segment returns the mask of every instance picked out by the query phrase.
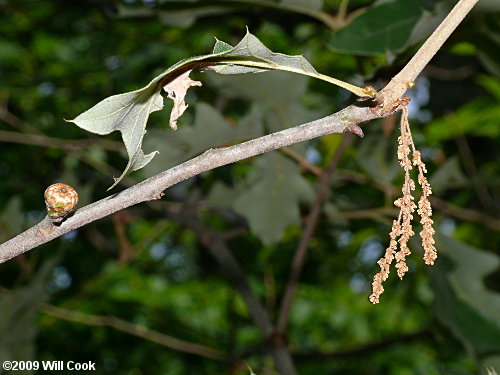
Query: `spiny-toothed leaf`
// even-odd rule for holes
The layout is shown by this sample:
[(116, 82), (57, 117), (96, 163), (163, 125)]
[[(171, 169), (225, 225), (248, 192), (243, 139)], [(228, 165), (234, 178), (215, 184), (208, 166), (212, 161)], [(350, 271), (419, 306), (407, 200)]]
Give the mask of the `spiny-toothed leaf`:
[(142, 142), (146, 129), (146, 124), (150, 113), (163, 109), (162, 87), (166, 87), (169, 91), (169, 97), (174, 99), (173, 115), (170, 124), (175, 129), (177, 119), (184, 111), (187, 106), (184, 102), (186, 91), (179, 85), (171, 85), (178, 79), (184, 77), (191, 82), (188, 86), (199, 85), (196, 81), (192, 81), (187, 77), (193, 68), (210, 68), (222, 74), (233, 74), (252, 73), (273, 70), (280, 70), (292, 72), (324, 80), (344, 88), (361, 97), (373, 96), (374, 94), (363, 89), (318, 73), (303, 56), (290, 56), (273, 52), (263, 45), (257, 38), (247, 31), (245, 37), (234, 47), (217, 39), (212, 54), (191, 57), (178, 62), (155, 78), (144, 88), (130, 92), (108, 97), (74, 119), (69, 121), (86, 130), (101, 135), (108, 134), (114, 131), (120, 131), (130, 160), (122, 174), (108, 190), (114, 187), (128, 174), (143, 167), (149, 163), (155, 155), (156, 151), (145, 155), (142, 149)]
[(232, 49), (224, 53), (225, 60), (220, 61), (220, 65), (215, 66), (214, 70), (221, 74), (232, 74), (253, 73), (262, 72), (270, 70), (281, 70), (305, 75), (329, 82), (338, 86), (344, 88), (361, 97), (372, 97), (376, 93), (368, 92), (364, 89), (358, 87), (325, 75), (318, 73), (306, 59), (301, 55), (292, 56), (273, 52), (266, 47), (257, 37), (247, 31), (245, 37)]
[(216, 38), (216, 42), (214, 46), (213, 51), (212, 53), (215, 54), (222, 53), (230, 50), (233, 49), (233, 46), (225, 42), (221, 41)]
[(314, 196), (314, 191), (301, 174), (297, 165), (277, 152), (272, 152), (262, 156), (254, 163), (257, 171), (253, 176), (259, 176), (257, 180), (249, 181), (249, 185), (233, 203), (234, 210), (247, 219), (251, 230), (264, 244), (269, 245), (282, 239), (285, 229), (291, 225), (300, 225), (300, 217), (299, 202), (304, 201), (311, 201)]
[(262, 127), (263, 121), (261, 112), (256, 105), (252, 106), (251, 110), (235, 124), (230, 123), (221, 113), (207, 103), (199, 102), (194, 106), (194, 123), (190, 125), (186, 124), (174, 133), (166, 132), (162, 129), (153, 128), (144, 141), (144, 148), (158, 147), (159, 154), (144, 170), (145, 175), (153, 175), (187, 160), (210, 148), (217, 147), (222, 147), (258, 137), (263, 135)]

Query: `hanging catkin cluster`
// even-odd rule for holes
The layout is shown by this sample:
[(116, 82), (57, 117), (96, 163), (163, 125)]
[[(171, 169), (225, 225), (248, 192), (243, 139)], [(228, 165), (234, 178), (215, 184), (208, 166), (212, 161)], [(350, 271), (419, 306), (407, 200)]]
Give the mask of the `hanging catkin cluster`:
[[(437, 257), (433, 236), (435, 232), (433, 228), (432, 209), (428, 198), (432, 191), (425, 175), (427, 171), (425, 165), (421, 159), (420, 152), (415, 149), (408, 120), (408, 109), (406, 103), (401, 105), (402, 113), (400, 126), (401, 134), (398, 140), (399, 145), (397, 153), (399, 162), (403, 169), (405, 174), (402, 190), (403, 196), (393, 203), (400, 208), (399, 216), (393, 222), (390, 234), (390, 243), (384, 255), (378, 262), (381, 271), (374, 275), (372, 286), (372, 293), (369, 297), (370, 302), (377, 303), (384, 290), (382, 283), (388, 278), (391, 264), (395, 258), (398, 276), (402, 279), (408, 268), (405, 258), (411, 253), (407, 243), (414, 234), (412, 225), (413, 215), (416, 209), (423, 227), (420, 233), (424, 250), (424, 260), (426, 264), (432, 265)], [(415, 189), (415, 184), (409, 173), (415, 165), (418, 169), (418, 182), (423, 190), (417, 206), (414, 201), (412, 193)], [(410, 159), (410, 152), (413, 157)]]

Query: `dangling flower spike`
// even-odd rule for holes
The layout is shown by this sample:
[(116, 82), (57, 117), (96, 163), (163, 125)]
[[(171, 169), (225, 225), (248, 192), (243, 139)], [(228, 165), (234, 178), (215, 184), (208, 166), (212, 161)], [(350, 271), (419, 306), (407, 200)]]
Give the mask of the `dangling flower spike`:
[[(424, 260), (426, 264), (432, 265), (437, 257), (433, 236), (435, 232), (432, 226), (432, 208), (428, 198), (432, 191), (425, 175), (427, 171), (425, 165), (421, 159), (420, 152), (415, 148), (410, 129), (407, 106), (409, 98), (404, 97), (400, 105), (402, 112), (400, 127), (402, 133), (398, 138), (398, 160), (404, 171), (405, 177), (402, 189), (403, 196), (395, 201), (394, 205), (400, 208), (398, 219), (393, 221), (392, 229), (390, 233), (390, 243), (383, 258), (378, 261), (381, 270), (374, 277), (372, 285), (372, 293), (369, 297), (370, 302), (376, 304), (384, 290), (382, 283), (388, 278), (392, 261), (396, 258), (396, 265), (398, 276), (402, 279), (408, 268), (405, 258), (412, 253), (408, 246), (408, 241), (414, 234), (412, 225), (413, 215), (416, 209), (423, 227), (420, 233), (424, 250)], [(415, 183), (409, 174), (414, 165), (418, 168), (418, 182), (422, 189), (422, 194), (418, 203), (418, 210), (411, 192), (415, 190)], [(400, 250), (397, 252), (398, 242)], [(412, 159), (409, 158), (412, 152)]]

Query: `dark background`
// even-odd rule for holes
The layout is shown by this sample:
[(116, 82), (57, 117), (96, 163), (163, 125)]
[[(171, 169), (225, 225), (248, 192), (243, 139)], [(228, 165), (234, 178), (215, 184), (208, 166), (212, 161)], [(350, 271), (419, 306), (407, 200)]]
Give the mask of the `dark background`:
[[(392, 203), (399, 197), (403, 176), (396, 157), (399, 115), (362, 125), (366, 138), (332, 135), (214, 170), (170, 188), (160, 202), (138, 205), (81, 228), (0, 266), (0, 360), (96, 361), (97, 373), (144, 374), (246, 374), (248, 364), (257, 375), (277, 372), (272, 351), (283, 344), (292, 355), (298, 374), (486, 374), (485, 364), (500, 369), (499, 168), (500, 69), (498, 4), (484, 1), (465, 19), (409, 91), (412, 133), (429, 171), (439, 259), (435, 266), (424, 266), (417, 234), (411, 244), (410, 271), (401, 282), (392, 270), (379, 305), (367, 301), (377, 261), (388, 245), (390, 226), (397, 213)], [(368, 1), (196, 1), (0, 1), (0, 243), (12, 237), (45, 217), (43, 190), (54, 181), (71, 184), (80, 194), (80, 207), (106, 196), (113, 177), (119, 175), (128, 161), (118, 133), (101, 138), (62, 120), (71, 119), (108, 96), (140, 88), (165, 69), (185, 57), (210, 53), (216, 38), (234, 45), (244, 36), (246, 25), (271, 51), (304, 55), (319, 72), (362, 86), (369, 84), (380, 89), (400, 70), (455, 2), (394, 1), (379, 5)], [(211, 148), (228, 145), (327, 115), (356, 101), (354, 95), (324, 82), (282, 72), (235, 76), (195, 72), (192, 77), (204, 83), (187, 94), (188, 109), (174, 134), (168, 127), (170, 105), (151, 116), (143, 150), (161, 150), (150, 165), (128, 177), (115, 192)], [(320, 179), (336, 157), (340, 160), (328, 183), (328, 194), (311, 237), (286, 330), (263, 337), (249, 311), (249, 292), (263, 308), (268, 319), (276, 321), (305, 223), (318, 197)], [(246, 279), (251, 287), (241, 296), (241, 280)], [(222, 254), (231, 255), (230, 260), (216, 260)], [(171, 337), (185, 341), (173, 345)], [(193, 354), (193, 344), (203, 345)], [(230, 261), (238, 261), (241, 272)]]

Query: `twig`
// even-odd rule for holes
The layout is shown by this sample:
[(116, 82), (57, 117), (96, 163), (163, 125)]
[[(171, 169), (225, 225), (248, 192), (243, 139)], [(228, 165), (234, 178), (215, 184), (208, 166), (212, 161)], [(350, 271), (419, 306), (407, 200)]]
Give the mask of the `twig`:
[(43, 133), (35, 127), (30, 125), (26, 123), (18, 117), (9, 111), (7, 107), (8, 107), (6, 99), (0, 103), (0, 120), (1, 120), (8, 124), (12, 127), (22, 131), (26, 133), (29, 133), (43, 135)]
[(235, 2), (241, 2), (246, 4), (250, 3), (251, 4), (272, 8), (284, 10), (306, 15), (316, 19), (322, 22), (332, 30), (336, 30), (342, 26), (337, 20), (329, 14), (325, 12), (312, 10), (307, 7), (293, 5), (293, 2), (288, 3), (284, 2), (279, 3), (259, 0), (238, 0)]
[(88, 139), (77, 140), (73, 139), (68, 139), (68, 140), (49, 137), (42, 132), (37, 128), (25, 122), (8, 110), (6, 103), (0, 103), (0, 119), (12, 127), (22, 131), (20, 132), (0, 131), (0, 141), (26, 144), (37, 145), (48, 147), (56, 147), (71, 151), (91, 146), (96, 144), (102, 148), (114, 151), (120, 151), (124, 149), (120, 142), (103, 139), (96, 140)]
[(395, 344), (399, 344), (410, 343), (416, 340), (422, 340), (431, 337), (430, 331), (424, 328), (424, 330), (406, 334), (397, 337), (389, 338), (373, 343), (350, 349), (328, 352), (294, 353), (294, 356), (303, 360), (315, 360), (322, 359), (320, 360), (340, 358), (343, 359), (347, 357), (358, 357), (364, 355), (370, 354), (379, 350), (384, 349)]
[(7, 142), (48, 147), (55, 147), (70, 151), (80, 150), (92, 146), (98, 146), (108, 150), (117, 151), (123, 150), (123, 146), (120, 142), (105, 140), (82, 139), (68, 140), (50, 137), (42, 134), (24, 133), (8, 131), (0, 131), (0, 142)]
[(313, 204), (310, 212), (306, 221), (306, 225), (303, 231), (296, 251), (290, 269), (289, 277), (287, 282), (286, 287), (282, 300), (281, 307), (277, 322), (277, 332), (283, 334), (286, 330), (287, 323), (290, 310), (307, 251), (309, 241), (313, 234), (323, 205), (328, 195), (330, 180), (341, 158), (351, 141), (351, 137), (344, 137), (339, 147), (335, 153), (329, 166), (323, 174), (319, 183), (319, 187), (316, 199)]
[(338, 19), (344, 21), (346, 17), (349, 0), (340, 0), (340, 3), (338, 9), (338, 13), (337, 15)]
[(93, 326), (105, 326), (113, 328), (131, 335), (139, 337), (171, 349), (183, 352), (197, 355), (214, 360), (227, 362), (229, 359), (227, 355), (217, 350), (198, 344), (193, 343), (178, 339), (150, 329), (144, 326), (136, 325), (113, 316), (104, 316), (87, 314), (70, 310), (64, 309), (48, 304), (44, 304), (41, 308), (42, 312), (53, 317), (78, 323)]
[[(478, 175), (477, 168), (474, 159), (473, 153), (470, 147), (466, 137), (464, 134), (456, 134), (455, 140), (460, 155), (463, 161), (464, 166), (467, 174), (470, 179), (472, 176), (472, 183), (477, 196), (480, 203), (485, 211), (490, 212), (494, 207), (494, 203), (492, 198), (486, 186), (482, 183), (473, 177)], [(454, 118), (453, 124), (458, 128), (456, 123), (458, 120)]]
[(21, 131), (21, 132), (0, 131), (0, 141), (42, 146), (47, 147), (57, 147), (72, 153), (72, 155), (78, 158), (104, 174), (119, 174), (119, 172), (105, 163), (94, 159), (88, 151), (84, 151), (83, 149), (92, 145), (96, 145), (105, 149), (116, 151), (124, 150), (122, 144), (118, 142), (101, 139), (97, 141), (92, 139), (74, 140), (67, 140), (49, 137), (35, 127), (23, 121), (8, 110), (5, 103), (0, 103), (0, 120)]
[(136, 255), (134, 250), (126, 235), (126, 225), (133, 221), (133, 219), (130, 214), (125, 210), (116, 213), (112, 215), (112, 219), (114, 226), (116, 235), (118, 239), (119, 245), (119, 256), (118, 263), (127, 263), (133, 259)]
[[(429, 198), (434, 209), (448, 216), (463, 220), (477, 222), (487, 228), (494, 230), (500, 230), (500, 221), (494, 217), (475, 210), (455, 206), (435, 196)], [(335, 214), (344, 219), (383, 219), (384, 217), (391, 218), (397, 217), (399, 212), (396, 208), (388, 207), (382, 207), (378, 208), (362, 209), (359, 210), (339, 211)]]
[(397, 217), (399, 212), (396, 208), (388, 207), (383, 207), (379, 208), (375, 208), (345, 211), (339, 211), (335, 214), (345, 219), (371, 219), (375, 220), (377, 219), (381, 219), (385, 216), (392, 218)]
[[(293, 5), (293, 2), (278, 2), (262, 0), (224, 0), (225, 4), (223, 7), (225, 11), (229, 8), (250, 8), (254, 9), (257, 6), (264, 8), (271, 8), (284, 11), (293, 12), (313, 18), (322, 23), (332, 30), (336, 30), (344, 25), (337, 21), (337, 17), (332, 17), (329, 13), (319, 10), (314, 10), (307, 6)], [(140, 12), (134, 11), (129, 14), (126, 11), (122, 12), (122, 17), (150, 17), (156, 14), (154, 10), (142, 9)], [(197, 5), (192, 5), (188, 3), (187, 8), (190, 12), (196, 9), (201, 9), (205, 7), (213, 10), (219, 7), (207, 1), (207, 2), (197, 2), (203, 6)], [(182, 13), (185, 9), (181, 6), (179, 4), (175, 4), (169, 7), (167, 2), (161, 6), (164, 11), (169, 10), (177, 11)]]
[(395, 104), (407, 89), (409, 82), (413, 82), (425, 66), (478, 0), (460, 0), (448, 15), (410, 61), (377, 96), (378, 110), (369, 110), (371, 108), (352, 105), (330, 116), (230, 147), (210, 150), (199, 156), (159, 174), (121, 192), (91, 204), (79, 210), (59, 226), (53, 225), (48, 218), (12, 239), (0, 245), (0, 264), (31, 249), (77, 228), (127, 207), (143, 202), (160, 198), (164, 190), (188, 178), (209, 170), (286, 146), (332, 133), (341, 133), (351, 125), (377, 118), (384, 117), (394, 112), (398, 108)]
[(348, 127), (363, 121), (367, 121), (380, 116), (371, 112), (368, 107), (361, 107), (352, 105), (334, 114), (293, 128), (287, 129), (230, 147), (209, 150), (201, 155), (152, 177), (118, 193), (88, 205), (78, 210), (59, 226), (54, 225), (48, 217), (36, 225), (12, 239), (0, 245), (0, 264), (27, 251), (84, 225), (136, 204), (147, 201), (161, 198), (164, 190), (184, 180), (209, 170), (286, 146), (332, 133), (341, 133)]
[(389, 84), (377, 94), (377, 101), (388, 109), (393, 103), (389, 102), (401, 97), (405, 93), (408, 88), (408, 83), (413, 82), (436, 53), (477, 2), (479, 0), (460, 0), (412, 58), (400, 72), (392, 78)]
[(317, 176), (315, 177), (321, 178), (322, 172), (321, 168), (311, 163), (301, 155), (292, 149), (293, 148), (286, 147), (280, 149), (280, 151), (294, 160), (299, 164), (299, 166), (310, 172), (315, 175)]
[(222, 238), (224, 241), (228, 241), (234, 238), (236, 238), (248, 233), (249, 232), (248, 228), (244, 227), (240, 227), (230, 230), (227, 231), (221, 234)]
[(433, 207), (447, 215), (464, 220), (471, 221), (479, 222), (484, 226), (492, 230), (500, 230), (500, 220), (496, 218), (481, 212), (475, 210), (454, 206), (439, 198), (435, 196), (430, 198)]

